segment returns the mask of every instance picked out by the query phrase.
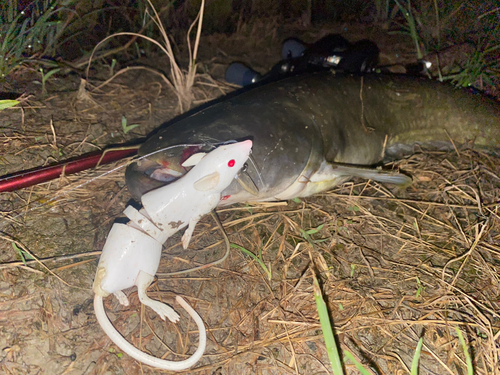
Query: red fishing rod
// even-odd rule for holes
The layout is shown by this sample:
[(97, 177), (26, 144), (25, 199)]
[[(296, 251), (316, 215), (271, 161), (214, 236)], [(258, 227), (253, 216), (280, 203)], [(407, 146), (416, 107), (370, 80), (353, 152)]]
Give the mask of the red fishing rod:
[(124, 158), (136, 155), (138, 148), (129, 148), (125, 149), (111, 149), (100, 152), (90, 153), (76, 159), (62, 162), (51, 166), (39, 167), (32, 169), (18, 172), (0, 177), (0, 192), (9, 192), (49, 181), (64, 175), (68, 175), (83, 171), (97, 166), (114, 162)]

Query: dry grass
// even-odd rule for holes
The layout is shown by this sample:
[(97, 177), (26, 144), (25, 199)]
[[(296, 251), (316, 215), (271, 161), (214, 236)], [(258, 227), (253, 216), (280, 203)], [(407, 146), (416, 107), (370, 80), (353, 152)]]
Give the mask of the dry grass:
[[(399, 163), (402, 169), (413, 174), (418, 181), (406, 191), (393, 191), (376, 183), (361, 181), (346, 184), (332, 191), (304, 200), (300, 203), (253, 205), (223, 209), (219, 213), (231, 241), (257, 253), (261, 250), (263, 259), (273, 272), (271, 281), (257, 263), (235, 250), (224, 264), (183, 277), (160, 278), (149, 292), (153, 296), (171, 303), (175, 294), (186, 296), (204, 319), (207, 326), (209, 342), (199, 367), (187, 373), (328, 373), (328, 363), (313, 297), (311, 266), (318, 271), (341, 347), (348, 349), (366, 366), (382, 374), (403, 374), (408, 370), (419, 336), (425, 336), (420, 373), (443, 373), (456, 374), (465, 371), (465, 360), (454, 329), (457, 325), (464, 333), (472, 352), (476, 374), (499, 374), (499, 324), (500, 240), (498, 159), (464, 150), (459, 157), (454, 153), (417, 154)], [(130, 308), (120, 308), (113, 299), (107, 299), (108, 309), (117, 313), (116, 326), (129, 333), (127, 338), (158, 355), (165, 353), (168, 359), (180, 358), (168, 353), (182, 353), (197, 345), (197, 334), (185, 317), (179, 326), (161, 322), (148, 310), (135, 314), (140, 305), (133, 290)], [(208, 216), (198, 227), (190, 247), (197, 250), (181, 251), (179, 235), (165, 251), (160, 271), (167, 272), (184, 269), (220, 258), (225, 251), (215, 223)], [(137, 370), (137, 363), (123, 359), (120, 366), (127, 372)], [(300, 231), (324, 226), (307, 241)], [(103, 352), (98, 363), (108, 363), (110, 355)], [(96, 347), (87, 347), (89, 355)], [(103, 337), (101, 344), (109, 345)]]
[[(150, 296), (172, 303), (175, 294), (184, 295), (203, 317), (209, 333), (207, 350), (197, 369), (185, 371), (189, 373), (328, 373), (328, 363), (314, 302), (311, 267), (317, 271), (341, 347), (349, 350), (367, 367), (381, 374), (407, 373), (419, 336), (425, 336), (420, 373), (458, 373), (465, 370), (465, 360), (454, 329), (458, 326), (464, 333), (472, 353), (476, 374), (499, 374), (500, 293), (499, 159), (467, 150), (459, 152), (418, 154), (399, 162), (398, 167), (412, 174), (417, 182), (405, 191), (393, 190), (376, 183), (358, 180), (300, 202), (259, 204), (221, 209), (219, 213), (231, 241), (257, 254), (261, 251), (263, 260), (272, 273), (271, 281), (258, 263), (234, 249), (226, 263), (182, 277), (162, 277), (160, 273), (186, 269), (218, 259), (225, 253), (223, 241), (215, 223), (208, 217), (199, 224), (188, 252), (181, 249), (179, 235), (169, 240), (160, 268), (159, 281), (150, 289)], [(50, 220), (51, 211), (69, 220), (84, 207), (97, 213), (99, 229), (95, 232), (94, 249), (101, 248), (112, 219), (125, 207), (122, 174), (114, 171), (118, 164), (74, 176), (18, 193), (26, 205), (9, 215), (11, 222), (30, 230), (34, 218)], [(135, 291), (130, 291), (131, 307), (122, 309), (112, 298), (107, 300), (107, 308), (116, 314), (115, 324), (130, 340), (155, 354), (179, 359), (172, 353), (186, 353), (196, 346), (197, 334), (185, 316), (179, 325), (161, 322), (151, 311), (141, 309)], [(67, 284), (89, 290), (99, 252), (75, 251), (72, 257), (55, 250), (44, 253), (44, 265)], [(141, 366), (127, 358), (118, 361), (105, 350), (101, 351), (96, 363), (104, 368), (134, 372)], [(86, 354), (76, 362), (89, 360), (110, 343), (90, 318), (96, 340), (80, 348)], [(31, 212), (25, 207), (33, 207), (30, 196), (46, 197), (40, 207)], [(36, 312), (11, 309), (9, 313), (24, 315), (29, 321)], [(31, 249), (34, 243), (22, 235), (18, 245)], [(303, 232), (321, 225), (321, 229), (307, 240)], [(21, 265), (3, 264), (4, 271)], [(46, 272), (32, 261), (33, 270)], [(56, 193), (60, 197), (47, 203)], [(17, 242), (19, 234), (9, 237)], [(79, 275), (78, 281), (68, 275)], [(152, 372), (143, 366), (144, 373)]]
[[(177, 113), (183, 113), (190, 109), (193, 105), (198, 105), (214, 98), (207, 94), (204, 86), (218, 89), (220, 94), (224, 94), (228, 91), (229, 87), (226, 83), (216, 81), (209, 74), (198, 72), (198, 66), (197, 57), (201, 34), (205, 1), (201, 0), (200, 11), (188, 30), (186, 38), (187, 44), (188, 58), (187, 69), (180, 68), (179, 57), (174, 55), (174, 52), (170, 38), (161, 21), (160, 15), (156, 10), (152, 2), (148, 0), (149, 8), (146, 13), (149, 17), (151, 22), (158, 28), (163, 42), (161, 43), (154, 39), (139, 33), (129, 32), (123, 32), (112, 34), (101, 41), (94, 49), (89, 59), (89, 63), (87, 69), (87, 79), (88, 81), (90, 65), (97, 50), (110, 39), (120, 36), (130, 36), (134, 39), (139, 38), (144, 39), (157, 47), (167, 58), (170, 75), (166, 76), (162, 71), (165, 67), (160, 70), (144, 66), (128, 66), (120, 70), (107, 80), (93, 90), (99, 90), (123, 74), (128, 74), (132, 71), (137, 70), (146, 71), (155, 75), (174, 92), (177, 97), (178, 103)], [(89, 98), (89, 95), (85, 88), (86, 81), (82, 80), (81, 98)], [(191, 32), (195, 26), (197, 26), (195, 39), (192, 47), (191, 45)], [(195, 83), (197, 86), (195, 90)]]
[[(233, 253), (228, 266), (211, 270), (216, 276), (199, 273), (190, 278), (159, 280), (177, 292), (197, 297), (191, 297), (207, 323), (212, 341), (201, 364), (213, 371), (219, 366), (243, 370), (248, 360), (259, 368), (286, 373), (309, 373), (326, 371), (327, 365), (312, 290), (309, 251), (313, 251), (313, 267), (321, 274), (323, 291), (327, 298), (341, 346), (355, 353), (366, 366), (378, 369), (379, 373), (395, 374), (408, 369), (419, 337), (424, 336), (421, 373), (458, 373), (465, 370), (465, 361), (454, 329), (457, 325), (464, 331), (473, 354), (477, 374), (499, 373), (499, 301), (500, 261), (498, 203), (498, 163), (486, 156), (467, 151), (458, 158), (454, 154), (416, 155), (400, 164), (403, 169), (413, 172), (419, 181), (406, 192), (398, 192), (399, 198), (383, 186), (371, 183), (348, 184), (333, 191), (306, 200), (301, 204), (291, 203), (287, 206), (233, 208), (219, 211), (232, 241), (256, 253), (261, 249), (266, 263), (270, 265), (273, 274), (271, 282), (257, 263), (237, 252)], [(162, 270), (188, 267), (183, 259), (191, 257), (205, 261), (211, 251), (203, 238), (214, 226), (199, 230), (200, 237), (194, 237), (193, 247), (205, 250), (168, 256)], [(323, 224), (323, 229), (312, 237), (313, 246), (302, 237), (300, 229), (315, 228)], [(179, 251), (178, 244), (165, 252), (171, 254)]]

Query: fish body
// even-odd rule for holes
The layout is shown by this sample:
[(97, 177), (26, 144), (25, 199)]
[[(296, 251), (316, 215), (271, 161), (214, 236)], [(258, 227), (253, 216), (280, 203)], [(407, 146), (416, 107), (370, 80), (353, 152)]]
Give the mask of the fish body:
[[(280, 200), (308, 196), (328, 189), (344, 181), (350, 176), (358, 175), (383, 181), (399, 183), (397, 179), (373, 169), (359, 168), (372, 166), (388, 159), (393, 159), (410, 152), (415, 143), (436, 147), (453, 142), (459, 145), (473, 140), (475, 147), (500, 148), (500, 105), (488, 98), (427, 79), (393, 75), (338, 75), (325, 71), (294, 76), (245, 91), (203, 109), (164, 128), (148, 139), (139, 150), (139, 155), (155, 154), (146, 157), (147, 163), (160, 169), (170, 161), (166, 153), (156, 151), (168, 146), (187, 143), (213, 144), (235, 140), (251, 139), (253, 143), (252, 155), (256, 165), (249, 165), (247, 172), (259, 190), (255, 197), (235, 181), (223, 193), (222, 205), (238, 202)], [(127, 186), (137, 199), (145, 192), (164, 184), (146, 173), (139, 163), (130, 165), (126, 174)]]

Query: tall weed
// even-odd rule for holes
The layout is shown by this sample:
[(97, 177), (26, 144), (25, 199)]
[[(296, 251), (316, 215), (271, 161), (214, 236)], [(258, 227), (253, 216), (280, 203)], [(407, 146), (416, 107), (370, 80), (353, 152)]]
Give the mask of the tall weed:
[(0, 5), (0, 79), (5, 77), (12, 71), (18, 67), (26, 60), (36, 56), (47, 55), (52, 55), (55, 51), (55, 47), (57, 38), (62, 32), (63, 24), (58, 18), (58, 13), (66, 9), (59, 6), (60, 1), (55, 0), (51, 1), (32, 2), (30, 9), (26, 8), (19, 10), (19, 3), (15, 0), (7, 0)]

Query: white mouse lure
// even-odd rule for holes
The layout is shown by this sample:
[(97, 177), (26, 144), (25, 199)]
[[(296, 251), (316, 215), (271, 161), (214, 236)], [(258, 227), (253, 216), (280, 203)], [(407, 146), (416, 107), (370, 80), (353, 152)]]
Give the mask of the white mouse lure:
[(151, 299), (146, 295), (147, 288), (153, 280), (159, 265), (163, 243), (181, 228), (188, 227), (182, 238), (183, 248), (188, 247), (194, 228), (201, 217), (215, 208), (221, 199), (221, 192), (229, 186), (249, 157), (253, 141), (246, 141), (225, 145), (219, 147), (207, 154), (196, 154), (185, 162), (194, 166), (187, 174), (175, 182), (152, 191), (141, 197), (143, 208), (139, 211), (129, 205), (123, 213), (131, 220), (128, 224), (115, 223), (111, 229), (102, 252), (93, 286), (93, 290), (95, 294), (94, 307), (97, 319), (102, 328), (112, 341), (126, 353), (137, 360), (151, 366), (167, 370), (184, 370), (196, 364), (203, 354), (206, 346), (206, 333), (204, 324), (200, 316), (178, 295), (176, 300), (196, 322), (199, 332), (199, 346), (192, 356), (182, 361), (168, 361), (146, 354), (129, 343), (112, 325), (104, 310), (103, 298), (113, 293), (122, 305), (127, 306), (129, 302), (123, 290), (137, 285), (140, 302), (152, 308), (163, 319), (167, 318), (173, 322), (179, 322), (179, 316), (170, 306)]

